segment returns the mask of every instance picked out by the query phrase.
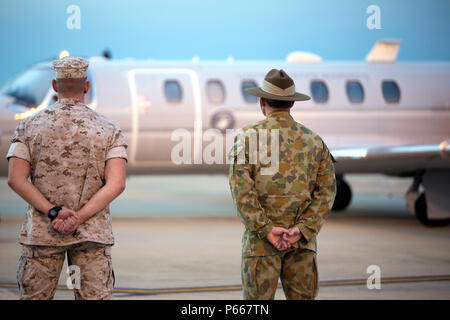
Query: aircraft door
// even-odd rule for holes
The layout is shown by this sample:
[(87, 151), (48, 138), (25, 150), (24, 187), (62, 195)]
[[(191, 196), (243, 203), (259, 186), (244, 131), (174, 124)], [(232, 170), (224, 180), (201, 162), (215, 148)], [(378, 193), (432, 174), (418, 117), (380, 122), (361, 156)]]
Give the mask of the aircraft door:
[(130, 84), (132, 89), (133, 108), (132, 113), (133, 131), (131, 143), (137, 148), (132, 148), (131, 160), (136, 166), (149, 167), (170, 167), (174, 165), (171, 159), (172, 148), (181, 141), (171, 141), (172, 133), (179, 128), (190, 133), (191, 140), (190, 146), (192, 158), (194, 154), (193, 148), (194, 134), (194, 123), (196, 119), (201, 119), (199, 93), (195, 94), (194, 90), (198, 90), (198, 80), (195, 73), (191, 70), (185, 69), (141, 69), (131, 74)]

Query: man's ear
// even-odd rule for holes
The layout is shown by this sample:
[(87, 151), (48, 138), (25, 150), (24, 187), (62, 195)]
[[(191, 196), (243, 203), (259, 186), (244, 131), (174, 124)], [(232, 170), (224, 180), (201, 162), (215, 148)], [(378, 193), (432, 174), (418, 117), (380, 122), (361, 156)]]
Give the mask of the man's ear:
[(52, 87), (56, 93), (57, 92), (58, 92), (57, 88), (57, 84), (55, 79), (53, 79), (52, 82)]
[(263, 107), (266, 105), (266, 101), (265, 98), (260, 97), (260, 106)]
[(86, 81), (84, 85), (84, 92), (82, 93), (86, 94), (88, 91), (90, 87), (90, 81)]
[(264, 98), (260, 97), (260, 104), (261, 110), (264, 116), (266, 116), (266, 112), (265, 108), (266, 104), (266, 100)]

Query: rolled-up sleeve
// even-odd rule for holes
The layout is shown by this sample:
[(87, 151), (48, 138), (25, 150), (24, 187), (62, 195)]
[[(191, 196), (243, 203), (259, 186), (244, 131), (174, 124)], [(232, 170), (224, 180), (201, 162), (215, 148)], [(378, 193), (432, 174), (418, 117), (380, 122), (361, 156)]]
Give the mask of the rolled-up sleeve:
[(29, 162), (31, 161), (30, 151), (28, 145), (26, 141), (25, 126), (22, 120), (18, 125), (11, 140), (11, 144), (6, 157), (8, 160), (12, 157), (20, 158)]
[(128, 161), (126, 149), (127, 149), (128, 145), (127, 145), (125, 137), (120, 129), (121, 128), (117, 128), (114, 133), (112, 137), (111, 143), (109, 147), (107, 152), (106, 159), (107, 160), (114, 158), (122, 158)]

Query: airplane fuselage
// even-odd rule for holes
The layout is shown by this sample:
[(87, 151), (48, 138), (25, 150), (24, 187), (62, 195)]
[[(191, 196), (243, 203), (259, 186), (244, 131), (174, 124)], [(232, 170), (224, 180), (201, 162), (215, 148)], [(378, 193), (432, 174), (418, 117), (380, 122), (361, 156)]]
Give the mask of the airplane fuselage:
[[(450, 82), (450, 63), (380, 63), (352, 62), (299, 64), (283, 62), (201, 62), (112, 61), (93, 57), (90, 64), (91, 91), (87, 100), (90, 106), (120, 126), (128, 140), (129, 165), (128, 170), (130, 174), (185, 172), (224, 172), (226, 168), (226, 145), (225, 141), (222, 163), (206, 164), (202, 153), (210, 141), (205, 141), (203, 133), (212, 128), (219, 128), (223, 133), (227, 129), (238, 129), (263, 118), (257, 99), (246, 94), (243, 89), (248, 86), (260, 85), (265, 73), (272, 68), (281, 68), (287, 71), (295, 81), (297, 91), (312, 95), (312, 100), (296, 103), (292, 111), (294, 118), (320, 135), (331, 149), (407, 145), (417, 145), (438, 143), (450, 138), (450, 92), (447, 87)], [(192, 164), (175, 165), (171, 158), (171, 150), (180, 141), (172, 141), (172, 133), (178, 129), (184, 129), (192, 133)], [(17, 109), (2, 111), (0, 127), (3, 132), (0, 153), (3, 158), (9, 146), (9, 140), (17, 123)], [(378, 166), (344, 165), (337, 165), (337, 173), (362, 172), (376, 172), (394, 174), (402, 174), (399, 170)], [(50, 87), (50, 81), (43, 103), (50, 104), (56, 100), (56, 95)], [(7, 169), (7, 160), (1, 160), (0, 173), (5, 176)], [(43, 63), (34, 68), (50, 70), (50, 63)]]

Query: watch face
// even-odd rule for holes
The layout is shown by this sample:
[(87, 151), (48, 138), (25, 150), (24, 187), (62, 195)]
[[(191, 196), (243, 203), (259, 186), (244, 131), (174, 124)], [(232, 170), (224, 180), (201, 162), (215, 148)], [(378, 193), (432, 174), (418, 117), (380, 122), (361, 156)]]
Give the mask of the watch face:
[(58, 214), (61, 209), (60, 207), (56, 207), (51, 209), (50, 210), (48, 214), (49, 218), (52, 220), (57, 217)]

